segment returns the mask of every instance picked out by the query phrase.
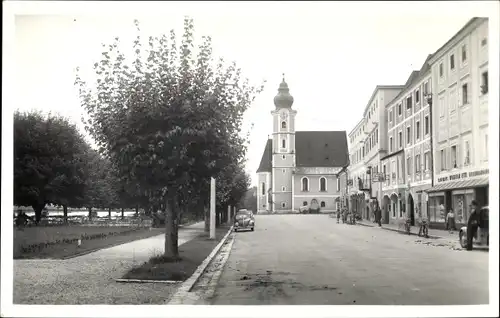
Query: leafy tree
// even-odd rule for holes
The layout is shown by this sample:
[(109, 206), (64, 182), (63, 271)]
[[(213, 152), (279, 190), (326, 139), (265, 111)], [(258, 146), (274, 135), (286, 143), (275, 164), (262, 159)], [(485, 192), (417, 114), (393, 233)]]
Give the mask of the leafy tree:
[(38, 224), (42, 216), (42, 211), (47, 204), (52, 204), (65, 206), (81, 204), (85, 185), (85, 164), (82, 152), (85, 148), (85, 142), (82, 136), (78, 131), (76, 126), (63, 117), (51, 115), (45, 116), (38, 112), (30, 112), (22, 113), (17, 110), (14, 114), (14, 204), (21, 206), (32, 206), (35, 212), (35, 219)]
[(256, 195), (257, 191), (257, 187), (254, 186), (247, 191), (244, 196), (240, 201), (239, 205), (245, 208), (254, 212), (255, 214), (257, 211), (257, 199)]
[(177, 234), (177, 220), (179, 206), (185, 206), (189, 194), (205, 195), (203, 189), (211, 176), (216, 176), (227, 164), (244, 157), (246, 149), (245, 140), (241, 135), (243, 115), (261, 89), (250, 85), (248, 80), (241, 80), (241, 71), (234, 62), (227, 67), (222, 59), (213, 68), (211, 41), (209, 37), (204, 37), (195, 60), (193, 38), (193, 21), (185, 18), (181, 45), (177, 45), (175, 32), (157, 38), (149, 37), (147, 51), (143, 50), (138, 22), (136, 21), (138, 34), (134, 44), (135, 55), (130, 64), (120, 50), (118, 38), (104, 49), (101, 60), (94, 65), (97, 81), (94, 89), (77, 75), (76, 84), (80, 89), (81, 101), (88, 114), (86, 128), (99, 146), (99, 151), (108, 158), (116, 168), (121, 180), (128, 184), (136, 183), (139, 193), (148, 195), (150, 205), (161, 202), (166, 212), (166, 223), (165, 256), (178, 257)]

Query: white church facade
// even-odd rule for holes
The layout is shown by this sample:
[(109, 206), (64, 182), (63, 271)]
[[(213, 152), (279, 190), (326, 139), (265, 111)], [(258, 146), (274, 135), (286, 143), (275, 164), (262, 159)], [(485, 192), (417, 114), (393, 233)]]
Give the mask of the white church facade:
[(284, 79), (279, 87), (277, 95), (274, 99), (275, 108), (271, 113), (273, 120), (273, 128), (272, 137), (267, 141), (257, 173), (258, 187), (258, 213), (298, 213), (301, 206), (308, 206), (314, 211), (325, 213), (336, 211), (340, 204), (341, 194), (346, 185), (345, 174), (341, 173), (349, 166), (349, 158), (346, 131), (295, 131), (295, 122), (297, 111), (292, 109), (293, 99), (289, 92), (288, 86)]

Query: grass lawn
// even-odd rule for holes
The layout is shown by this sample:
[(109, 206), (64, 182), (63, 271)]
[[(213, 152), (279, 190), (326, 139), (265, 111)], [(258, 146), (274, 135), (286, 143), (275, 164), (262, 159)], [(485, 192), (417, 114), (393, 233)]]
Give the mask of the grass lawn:
[[(68, 257), (82, 253), (125, 243), (161, 234), (165, 231), (163, 228), (152, 228), (122, 227), (93, 227), (72, 225), (66, 226), (55, 226), (45, 227), (41, 226), (29, 227), (21, 229), (14, 229), (14, 259), (30, 259), (51, 258), (58, 259)], [(83, 236), (84, 237), (79, 248), (77, 245), (77, 240)]]
[(221, 227), (216, 230), (216, 240), (210, 240), (207, 232), (183, 244), (179, 248), (180, 259), (176, 260), (169, 260), (159, 256), (154, 257), (140, 266), (133, 268), (122, 277), (125, 279), (155, 280), (165, 280), (184, 281), (192, 275), (198, 267), (212, 251), (222, 239), (230, 228), (228, 227)]

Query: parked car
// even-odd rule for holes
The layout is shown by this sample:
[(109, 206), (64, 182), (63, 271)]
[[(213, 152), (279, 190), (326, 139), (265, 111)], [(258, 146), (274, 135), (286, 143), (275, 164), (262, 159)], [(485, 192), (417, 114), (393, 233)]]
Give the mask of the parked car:
[[(489, 206), (484, 206), (486, 207), (481, 208), (479, 214), (480, 212), (480, 220), (477, 232), (476, 233), (473, 238), (473, 244), (472, 248), (475, 247), (480, 247), (489, 246)], [(460, 244), (463, 248), (467, 248), (467, 226), (463, 226), (459, 232), (459, 238)]]
[(299, 208), (299, 213), (304, 214), (308, 213), (309, 211), (309, 207), (307, 203), (306, 205), (304, 205), (300, 207)]
[(245, 209), (240, 209), (236, 214), (234, 220), (234, 231), (237, 232), (238, 230), (245, 229), (249, 229), (254, 232), (255, 224), (255, 220), (254, 216), (252, 212)]

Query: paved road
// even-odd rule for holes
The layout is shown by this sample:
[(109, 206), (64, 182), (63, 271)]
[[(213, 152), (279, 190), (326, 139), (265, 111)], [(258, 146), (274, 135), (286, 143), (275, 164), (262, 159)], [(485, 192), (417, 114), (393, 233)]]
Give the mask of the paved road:
[(422, 239), (377, 228), (337, 224), (335, 220), (324, 215), (258, 215), (255, 232), (238, 232), (230, 255), (216, 289), (212, 304), (247, 305), (345, 305), (349, 304), (364, 305), (439, 305), (484, 304), (489, 303), (488, 266), (488, 253), (481, 251), (468, 252), (441, 246), (431, 246), (419, 243)]

